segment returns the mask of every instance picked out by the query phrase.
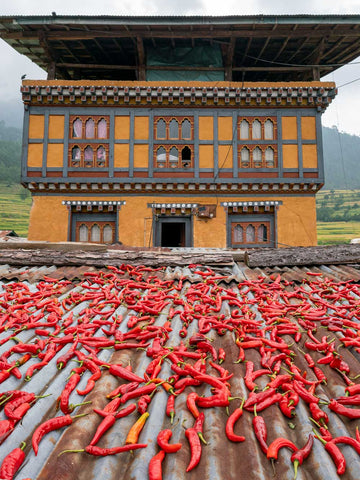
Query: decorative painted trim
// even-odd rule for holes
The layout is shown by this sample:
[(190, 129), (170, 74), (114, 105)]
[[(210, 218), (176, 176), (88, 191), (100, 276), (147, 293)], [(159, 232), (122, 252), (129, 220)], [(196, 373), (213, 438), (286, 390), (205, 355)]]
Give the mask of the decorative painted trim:
[(242, 87), (226, 87), (216, 86), (212, 87), (198, 86), (143, 86), (125, 85), (119, 86), (61, 85), (25, 85), (21, 86), (22, 99), (25, 104), (70, 104), (79, 101), (84, 105), (97, 105), (102, 103), (128, 105), (139, 104), (192, 104), (197, 102), (204, 106), (209, 105), (244, 106), (256, 103), (257, 106), (288, 106), (292, 105), (311, 106), (316, 108), (320, 111), (324, 111), (331, 102), (337, 93), (337, 89), (329, 86), (316, 86), (302, 87), (290, 86), (268, 87), (264, 86)]
[(104, 209), (108, 211), (112, 211), (115, 209), (120, 210), (122, 205), (126, 205), (126, 201), (62, 201), (62, 205), (64, 205), (71, 211), (80, 211), (84, 207), (86, 207), (87, 211), (92, 211), (94, 207), (97, 207), (100, 212)]

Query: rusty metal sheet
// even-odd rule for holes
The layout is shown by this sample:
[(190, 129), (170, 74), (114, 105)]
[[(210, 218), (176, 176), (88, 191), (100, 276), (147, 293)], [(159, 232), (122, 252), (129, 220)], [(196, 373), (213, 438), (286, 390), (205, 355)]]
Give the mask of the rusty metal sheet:
[[(232, 443), (227, 440), (224, 429), (228, 417), (223, 406), (204, 410), (206, 416), (204, 434), (208, 445), (203, 445), (200, 465), (190, 472), (185, 473), (190, 457), (189, 445), (184, 435), (184, 429), (192, 425), (193, 419), (186, 406), (186, 398), (189, 391), (197, 391), (199, 395), (210, 395), (210, 386), (191, 387), (176, 397), (176, 419), (173, 426), (164, 413), (168, 396), (160, 387), (149, 407), (150, 416), (141, 435), (141, 441), (148, 444), (147, 448), (115, 456), (100, 458), (90, 456), (85, 453), (59, 453), (68, 449), (83, 449), (89, 442), (101, 421), (92, 408), (103, 408), (108, 402), (106, 395), (119, 384), (119, 380), (104, 369), (94, 388), (85, 398), (73, 391), (70, 402), (79, 403), (84, 400), (93, 402), (77, 408), (75, 412), (89, 414), (75, 420), (72, 426), (44, 435), (37, 457), (31, 448), (31, 435), (40, 423), (62, 413), (56, 412), (56, 400), (67, 381), (71, 370), (76, 364), (72, 361), (62, 370), (57, 370), (56, 361), (71, 345), (65, 345), (61, 351), (28, 382), (23, 381), (28, 366), (39, 361), (35, 358), (20, 367), (21, 381), (12, 376), (1, 384), (1, 391), (20, 389), (48, 396), (37, 400), (1, 447), (2, 455), (6, 454), (26, 439), (26, 460), (15, 480), (27, 478), (42, 480), (53, 478), (56, 471), (56, 480), (122, 479), (148, 479), (148, 463), (157, 450), (156, 435), (162, 429), (171, 428), (173, 432), (172, 443), (180, 441), (183, 445), (181, 450), (175, 454), (167, 454), (163, 464), (163, 479), (221, 478), (225, 480), (250, 476), (255, 479), (292, 479), (294, 475), (290, 450), (281, 450), (274, 473), (270, 462), (261, 451), (253, 432), (251, 412), (245, 412), (238, 423), (236, 431), (247, 439), (241, 443)], [(271, 298), (273, 283), (279, 273), (282, 281), (293, 277), (294, 285), (285, 287), (290, 292), (300, 284), (299, 277), (305, 277), (303, 269), (250, 269), (239, 262), (234, 269), (215, 269), (215, 277), (222, 274), (228, 277), (226, 282), (216, 281), (216, 285), (232, 291), (263, 327), (267, 326), (264, 305), (266, 298)], [(309, 411), (304, 401), (300, 400), (293, 419), (286, 418), (275, 404), (262, 413), (268, 428), (269, 442), (280, 436), (290, 439), (297, 445), (302, 446), (313, 427), (309, 419)], [(244, 382), (246, 363), (235, 364), (240, 352), (231, 331), (218, 335), (213, 327), (208, 334), (215, 349), (224, 348), (227, 356), (222, 366), (235, 375), (229, 380), (232, 395), (240, 398), (250, 396)], [(298, 476), (299, 480), (312, 479), (338, 478), (334, 463), (317, 439), (312, 454), (299, 469)], [(173, 282), (174, 287), (183, 281), (179, 299), (187, 303), (190, 289), (200, 286), (207, 278), (189, 267), (146, 272), (142, 279), (156, 278)], [(54, 296), (61, 306), (63, 300), (74, 299), (62, 313), (61, 323), (73, 313), (74, 325), (78, 325), (91, 301), (76, 302), (76, 294), (83, 294), (87, 291), (85, 282), (78, 283), (79, 276), (75, 274), (74, 280)], [(130, 364), (134, 372), (142, 376), (151, 359), (142, 350), (128, 349), (121, 350), (101, 349), (98, 355), (102, 362)], [(343, 376), (325, 364), (322, 368), (328, 379), (327, 384), (318, 385), (315, 393), (325, 400), (345, 394)], [(137, 416), (132, 415), (117, 421), (100, 442), (101, 446), (122, 445), (130, 428)], [(328, 334), (350, 369), (351, 376), (359, 372), (359, 354), (353, 349), (340, 348), (341, 334), (320, 329), (316, 335), (320, 339), (323, 334)], [(359, 422), (334, 414), (325, 406), (321, 406), (329, 416), (329, 424), (333, 436), (348, 435), (355, 437), (355, 429)], [(341, 477), (350, 480), (359, 479), (359, 455), (348, 445), (341, 448), (347, 463), (346, 474)], [(317, 379), (305, 362), (302, 352), (307, 335), (303, 332), (301, 340), (291, 346), (294, 353), (294, 364), (302, 371), (307, 371), (309, 380)], [(181, 342), (180, 332), (183, 324), (179, 313), (171, 321), (172, 330), (165, 345), (174, 348)], [(128, 332), (127, 321), (137, 313), (123, 301), (112, 314), (124, 316), (119, 328), (122, 333)], [(324, 277), (341, 280), (352, 272), (332, 267), (313, 272), (323, 273), (323, 277), (306, 277), (320, 283)], [(156, 317), (154, 326), (162, 326), (168, 320), (171, 308), (185, 310), (171, 301)], [(33, 330), (23, 330), (15, 333), (19, 341), (34, 342), (37, 336)], [(253, 361), (256, 369), (261, 369), (259, 350), (250, 348), (246, 353), (246, 359)], [(219, 315), (229, 318), (238, 307), (230, 305), (228, 299), (223, 301)], [(10, 333), (3, 330), (0, 334), (0, 357), (15, 342), (11, 340), (1, 343)], [(312, 294), (310, 285), (304, 284), (304, 291), (308, 292), (307, 301), (314, 310), (314, 298), (326, 298), (326, 288), (324, 295)], [(189, 323), (186, 340), (198, 332), (198, 323), (193, 321)], [(163, 379), (173, 374), (169, 363), (165, 360), (161, 372)], [(92, 292), (102, 292), (102, 285), (91, 277)], [(264, 388), (269, 380), (265, 375), (256, 380), (260, 389)], [(91, 373), (86, 371), (77, 388), (84, 388)], [(58, 269), (49, 276), (55, 277), (58, 272), (60, 280), (71, 272)], [(148, 290), (139, 290), (135, 285), (131, 288), (140, 292), (137, 302), (141, 302)], [(230, 414), (241, 402), (236, 399), (230, 403)], [(32, 293), (36, 292), (37, 284), (24, 282)], [(310, 352), (315, 361), (323, 357), (322, 352)], [(354, 297), (360, 307), (359, 292), (354, 283)], [(0, 284), (0, 294), (9, 283), (4, 278)], [(120, 278), (141, 281), (129, 273)], [(260, 288), (256, 282), (259, 276), (266, 280)], [(292, 336), (283, 336), (289, 346), (294, 340)], [(291, 305), (299, 305), (300, 300), (291, 298)], [(93, 336), (104, 335), (100, 326)], [(296, 324), (300, 317), (292, 315), (291, 321)], [(337, 306), (346, 305), (348, 301), (345, 297)], [(123, 287), (118, 286), (116, 294), (124, 293)], [(1, 410), (0, 421), (6, 418)], [(33, 271), (30, 276), (34, 276), (39, 269)], [(91, 321), (102, 317), (95, 315)], [(281, 299), (278, 309), (283, 308)], [(207, 272), (203, 266), (200, 271)]]

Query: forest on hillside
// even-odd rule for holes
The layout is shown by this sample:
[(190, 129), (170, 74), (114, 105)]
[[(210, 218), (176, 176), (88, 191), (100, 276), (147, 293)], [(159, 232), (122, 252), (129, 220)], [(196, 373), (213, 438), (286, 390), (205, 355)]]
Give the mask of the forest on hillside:
[[(323, 126), (323, 144), (325, 164), (325, 189), (329, 190), (333, 189), (338, 190), (360, 189), (360, 136), (352, 135), (343, 132), (339, 132), (336, 127), (328, 128)], [(21, 129), (11, 126), (7, 126), (3, 119), (0, 123), (0, 182), (10, 184), (19, 183), (20, 179), (21, 145), (21, 140), (22, 134)]]

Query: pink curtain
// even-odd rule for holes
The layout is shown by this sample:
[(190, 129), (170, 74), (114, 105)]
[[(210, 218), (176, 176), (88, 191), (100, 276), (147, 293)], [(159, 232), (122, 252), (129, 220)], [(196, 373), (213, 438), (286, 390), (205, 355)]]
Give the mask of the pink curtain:
[(100, 119), (100, 121), (98, 123), (98, 138), (103, 138), (101, 139), (107, 138), (107, 123), (105, 119)]
[(76, 138), (81, 138), (82, 134), (82, 122), (78, 117), (73, 123), (73, 137)]

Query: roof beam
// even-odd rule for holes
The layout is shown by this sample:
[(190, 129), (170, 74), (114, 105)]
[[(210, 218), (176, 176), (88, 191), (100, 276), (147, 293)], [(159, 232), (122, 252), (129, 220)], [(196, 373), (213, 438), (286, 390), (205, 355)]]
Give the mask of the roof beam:
[(235, 47), (236, 40), (233, 36), (230, 40), (227, 50), (226, 55), (225, 62), (225, 80), (230, 81), (232, 81), (232, 69), (233, 59)]
[[(320, 38), (329, 34), (328, 28), (321, 26), (316, 30), (310, 27), (298, 28), (290, 32), (288, 28), (284, 29), (279, 27), (275, 30), (265, 28), (260, 30), (245, 28), (247, 29), (230, 30), (225, 28), (209, 30), (208, 27), (205, 31), (202, 25), (192, 31), (188, 29), (171, 30), (170, 35), (167, 30), (157, 30), (149, 32), (145, 29), (134, 31), (130, 30), (127, 26), (120, 30), (114, 29), (109, 31), (103, 30), (92, 30), (86, 31), (72, 30), (68, 31), (60, 30), (50, 30), (47, 35), (48, 39), (67, 40), (77, 40), (97, 38), (114, 38), (131, 37), (135, 43), (136, 36), (140, 34), (144, 38), (170, 38), (174, 39), (179, 38), (216, 38), (243, 37), (264, 38), (269, 36), (273, 38), (285, 38), (289, 36), (289, 32), (292, 38), (308, 36)], [(20, 31), (15, 32), (1, 33), (1, 37), (5, 40), (17, 39), (38, 40), (38, 31)], [(344, 27), (339, 27), (334, 34), (334, 36), (341, 36), (345, 35), (351, 38), (360, 38), (360, 30), (351, 29)]]
[(146, 79), (145, 58), (145, 54), (143, 42), (142, 38), (139, 35), (137, 38), (137, 43), (138, 63), (138, 80), (143, 81), (147, 80)]

